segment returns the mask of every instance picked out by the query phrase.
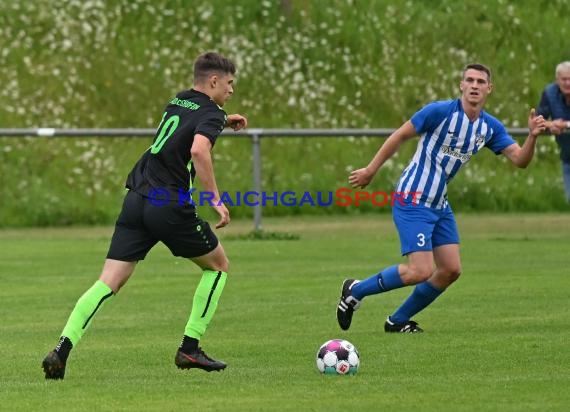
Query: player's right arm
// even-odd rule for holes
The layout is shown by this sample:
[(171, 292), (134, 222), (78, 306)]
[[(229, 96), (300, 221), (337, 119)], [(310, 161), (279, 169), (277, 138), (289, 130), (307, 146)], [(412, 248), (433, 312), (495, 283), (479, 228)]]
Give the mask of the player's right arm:
[(403, 142), (417, 135), (416, 129), (410, 120), (408, 120), (398, 129), (390, 135), (367, 166), (365, 167), (351, 172), (348, 180), (352, 187), (357, 187), (364, 188), (370, 183), (382, 165), (396, 153)]
[(212, 145), (211, 141), (207, 137), (200, 134), (196, 134), (191, 148), (191, 156), (193, 165), (197, 175), (205, 191), (213, 194), (212, 206), (221, 218), (215, 227), (220, 228), (226, 226), (230, 221), (230, 217), (229, 212), (225, 205), (220, 200), (220, 196), (215, 177), (214, 172), (211, 154)]
[(248, 122), (246, 117), (239, 114), (231, 114), (227, 116), (225, 127), (229, 127), (233, 129), (234, 131), (238, 131), (247, 127)]

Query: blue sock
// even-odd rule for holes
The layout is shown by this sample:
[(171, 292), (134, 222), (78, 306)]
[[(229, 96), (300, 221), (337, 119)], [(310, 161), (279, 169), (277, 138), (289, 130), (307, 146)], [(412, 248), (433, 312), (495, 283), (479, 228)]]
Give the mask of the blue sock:
[(352, 296), (359, 300), (366, 296), (380, 293), (403, 287), (404, 285), (398, 273), (398, 265), (393, 265), (383, 270), (379, 273), (361, 281), (353, 286), (351, 290)]
[(432, 303), (443, 291), (436, 288), (428, 282), (424, 281), (416, 286), (411, 294), (402, 305), (398, 308), (394, 314), (390, 316), (390, 321), (397, 323), (404, 323), (410, 320), (415, 315)]

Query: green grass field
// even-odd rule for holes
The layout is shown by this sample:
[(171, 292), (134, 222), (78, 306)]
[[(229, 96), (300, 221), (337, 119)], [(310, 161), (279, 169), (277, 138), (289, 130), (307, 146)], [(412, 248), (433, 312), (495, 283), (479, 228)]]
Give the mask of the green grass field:
[[(112, 228), (21, 229), (0, 231), (0, 316), (1, 322), (0, 409), (8, 411), (332, 411), (567, 411), (570, 404), (570, 359), (568, 326), (570, 281), (568, 269), (570, 214), (552, 215), (470, 215), (458, 217), (462, 243), (463, 277), (416, 319), (427, 332), (420, 335), (386, 335), (382, 330), (384, 319), (411, 290), (406, 289), (368, 298), (355, 317), (351, 330), (343, 333), (336, 324), (335, 310), (340, 284), (346, 274), (363, 277), (399, 260), (399, 243), (389, 216), (327, 217), (265, 219), (264, 226), (269, 231), (299, 234), (300, 240), (245, 241), (238, 236), (251, 229), (251, 221), (237, 221), (219, 234), (231, 259), (232, 270), (216, 315), (202, 343), (207, 352), (230, 363), (223, 373), (176, 370), (173, 358), (186, 321), (199, 272), (192, 264), (172, 257), (163, 245), (154, 249), (124, 289), (100, 311), (88, 332), (69, 358), (65, 381), (45, 381), (40, 365), (45, 354), (52, 349), (75, 301), (97, 278)], [(332, 338), (345, 338), (354, 343), (361, 353), (361, 370), (353, 377), (321, 376), (315, 366), (315, 353), (321, 343)]]

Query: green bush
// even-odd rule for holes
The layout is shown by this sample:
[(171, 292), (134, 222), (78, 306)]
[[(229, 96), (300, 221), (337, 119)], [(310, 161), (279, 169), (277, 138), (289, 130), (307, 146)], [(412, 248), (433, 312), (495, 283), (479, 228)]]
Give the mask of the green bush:
[[(538, 1), (371, 1), (332, 0), (230, 1), (202, 2), (154, 0), (67, 1), (43, 0), (34, 2), (0, 2), (0, 35), (4, 42), (0, 54), (0, 94), (4, 103), (0, 108), (0, 127), (157, 127), (165, 103), (177, 91), (191, 86), (192, 63), (197, 54), (213, 49), (234, 58), (239, 70), (235, 98), (227, 104), (227, 111), (245, 113), (254, 128), (310, 128), (396, 128), (429, 100), (457, 97), (462, 65), (478, 60), (492, 67), (495, 89), (488, 102), (488, 110), (510, 127), (525, 127), (529, 107), (536, 105), (543, 87), (553, 79), (555, 64), (568, 58), (567, 49), (569, 4), (564, 0)], [(65, 138), (49, 139), (0, 137), (0, 226), (107, 224), (114, 221), (121, 201), (126, 173), (150, 143), (150, 138)], [(541, 140), (537, 157), (528, 170), (519, 171), (490, 154), (476, 157), (449, 187), (449, 195), (455, 210), (534, 211), (565, 210), (557, 150), (550, 137)], [(330, 191), (346, 185), (347, 171), (366, 164), (383, 140), (378, 138), (283, 138), (262, 140), (264, 191)], [(216, 171), (221, 189), (231, 192), (251, 190), (251, 144), (244, 138), (222, 137), (215, 150)], [(369, 189), (390, 191), (414, 149), (410, 144), (391, 161)], [(263, 213), (274, 214), (368, 212), (378, 208), (366, 204), (364, 208), (268, 207)], [(232, 207), (233, 216), (252, 216), (249, 206)]]

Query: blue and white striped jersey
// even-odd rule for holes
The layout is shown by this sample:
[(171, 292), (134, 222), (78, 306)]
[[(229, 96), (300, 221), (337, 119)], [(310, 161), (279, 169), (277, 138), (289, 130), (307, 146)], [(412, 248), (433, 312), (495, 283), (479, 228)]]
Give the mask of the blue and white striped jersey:
[(484, 146), (490, 149), (497, 154), (516, 141), (508, 134), (503, 124), (496, 118), (483, 111), (475, 121), (471, 122), (463, 110), (460, 99), (432, 102), (424, 107), (412, 116), (411, 121), (420, 137), (416, 151), (412, 160), (403, 173), (397, 185), (397, 191), (407, 193), (420, 191), (421, 195), (416, 196), (417, 203), (429, 207), (439, 209), (446, 207), (447, 203), (447, 184), (465, 163)]

